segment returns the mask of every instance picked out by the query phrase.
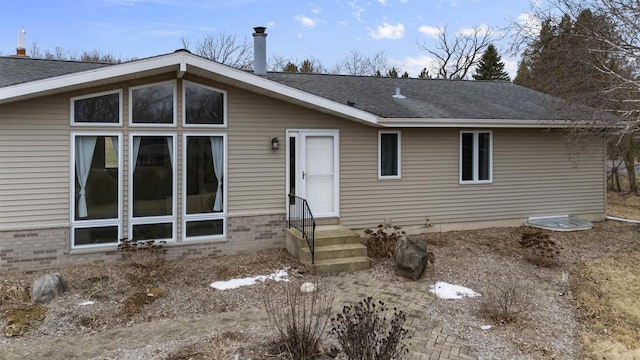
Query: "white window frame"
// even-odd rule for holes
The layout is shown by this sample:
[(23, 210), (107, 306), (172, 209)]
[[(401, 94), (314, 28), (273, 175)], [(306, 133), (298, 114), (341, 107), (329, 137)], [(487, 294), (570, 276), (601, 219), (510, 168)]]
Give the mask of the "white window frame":
[[(186, 80), (182, 80), (182, 122), (183, 127), (187, 128), (191, 127), (196, 128), (227, 128), (227, 116), (228, 112), (227, 99), (227, 91), (217, 88)], [(190, 84), (202, 87), (206, 89), (222, 93), (223, 95), (223, 124), (188, 124), (186, 117), (186, 84)]]
[[(128, 238), (132, 240), (133, 234), (133, 225), (158, 224), (172, 223), (172, 239), (153, 239), (157, 241), (176, 242), (177, 226), (177, 171), (178, 167), (177, 158), (177, 136), (175, 132), (130, 132), (128, 140), (129, 159), (128, 175)], [(173, 142), (173, 157), (172, 162), (173, 166), (172, 181), (172, 189), (173, 193), (172, 200), (172, 215), (141, 217), (133, 217), (133, 202), (134, 198), (133, 177), (135, 164), (136, 162), (133, 158), (133, 153), (132, 149), (134, 137), (171, 137)]]
[[(128, 106), (128, 116), (129, 126), (134, 127), (177, 127), (177, 113), (178, 109), (177, 96), (177, 80), (169, 80), (167, 81), (163, 81), (135, 86), (129, 88), (128, 93), (128, 97), (129, 101)], [(173, 85), (173, 122), (169, 124), (161, 123), (133, 123), (133, 92), (138, 89), (160, 85), (170, 83)]]
[[(73, 97), (70, 98), (70, 126), (87, 126), (92, 127), (101, 126), (99, 127), (111, 126), (113, 127), (122, 126), (123, 120), (123, 100), (122, 89), (116, 89), (118, 90), (113, 90), (96, 93)], [(116, 93), (119, 95), (119, 105), (118, 122), (116, 123), (98, 122), (100, 123), (78, 122), (75, 121), (75, 113), (74, 108), (76, 100), (80, 100), (114, 94)]]
[[(226, 241), (227, 231), (227, 213), (228, 165), (228, 155), (227, 134), (219, 132), (203, 133), (188, 132), (183, 134), (182, 139), (182, 218), (182, 240), (186, 242), (210, 240)], [(211, 136), (221, 136), (223, 139), (224, 157), (223, 175), (223, 211), (216, 213), (187, 214), (187, 173), (186, 169), (187, 163), (187, 137), (209, 137)], [(223, 233), (219, 235), (213, 235), (190, 237), (186, 237), (186, 223), (191, 221), (214, 220), (218, 220), (223, 219)]]
[[(459, 184), (488, 184), (493, 183), (493, 132), (490, 130), (461, 130), (459, 136)], [(490, 138), (489, 145), (490, 146), (489, 153), (489, 179), (485, 180), (479, 180), (479, 143), (478, 138), (481, 133), (483, 134), (488, 133)], [(473, 159), (472, 163), (473, 169), (473, 180), (462, 180), (463, 154), (463, 134), (473, 134)]]
[[(119, 244), (119, 239), (112, 243), (108, 243), (81, 245), (75, 245), (75, 228), (88, 228), (114, 226), (118, 226), (118, 239), (122, 233), (122, 222), (123, 176), (123, 137), (121, 132), (72, 132), (70, 138), (70, 193), (70, 249), (81, 249), (105, 247), (113, 246)], [(75, 210), (76, 206), (75, 199), (75, 183), (76, 179), (75, 168), (75, 138), (78, 136), (87, 136), (118, 137), (118, 217), (114, 219), (76, 220), (75, 217)]]
[[(381, 180), (397, 179), (401, 179), (401, 148), (402, 150), (401, 141), (401, 130), (379, 130), (378, 133), (378, 179)], [(397, 175), (382, 175), (382, 144), (381, 139), (383, 134), (396, 134), (398, 141), (397, 145), (397, 149), (398, 159), (397, 157), (398, 168)]]

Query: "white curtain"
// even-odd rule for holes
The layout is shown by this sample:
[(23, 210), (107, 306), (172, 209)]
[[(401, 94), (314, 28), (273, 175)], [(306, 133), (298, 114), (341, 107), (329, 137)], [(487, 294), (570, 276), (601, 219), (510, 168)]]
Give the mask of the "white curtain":
[(223, 211), (222, 192), (222, 179), (224, 175), (223, 172), (224, 150), (223, 137), (219, 136), (211, 136), (210, 138), (212, 154), (214, 173), (218, 183), (217, 188), (216, 195), (213, 207), (213, 211)]
[(171, 137), (167, 137), (167, 145), (170, 159), (172, 168), (173, 170), (173, 138)]
[(86, 185), (89, 174), (97, 140), (97, 136), (77, 136), (75, 139), (76, 142), (75, 157), (76, 174), (80, 189), (78, 201), (78, 216), (81, 218), (88, 217), (86, 199)]
[(112, 136), (111, 139), (113, 147), (116, 157), (116, 161), (118, 161), (119, 157), (119, 148), (118, 137), (116, 136)]
[(131, 165), (133, 169), (133, 172), (135, 172), (138, 155), (141, 141), (141, 137), (133, 137), (133, 154), (132, 163)]

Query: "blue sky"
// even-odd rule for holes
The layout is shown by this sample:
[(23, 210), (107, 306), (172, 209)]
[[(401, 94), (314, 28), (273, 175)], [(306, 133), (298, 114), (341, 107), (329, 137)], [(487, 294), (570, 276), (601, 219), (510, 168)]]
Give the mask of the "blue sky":
[[(329, 68), (343, 59), (353, 50), (371, 56), (379, 51), (384, 51), (388, 60), (402, 71), (406, 70), (414, 78), (430, 61), (425, 51), (420, 49), (418, 42), (433, 48), (433, 29), (445, 26), (451, 33), (478, 26), (504, 28), (512, 22), (524, 19), (532, 10), (528, 0), (311, 0), (64, 0), (0, 0), (0, 55), (14, 55), (17, 42), (17, 34), (20, 29), (26, 29), (25, 46), (28, 50), (35, 41), (42, 51), (62, 47), (65, 51), (80, 53), (85, 50), (97, 50), (125, 58), (139, 58), (171, 52), (182, 47), (180, 39), (184, 36), (193, 43), (206, 34), (229, 33), (252, 43), (252, 27), (267, 26), (267, 53), (299, 61), (312, 56)], [(508, 35), (496, 44), (510, 73), (514, 76), (518, 59), (505, 53), (510, 41)]]

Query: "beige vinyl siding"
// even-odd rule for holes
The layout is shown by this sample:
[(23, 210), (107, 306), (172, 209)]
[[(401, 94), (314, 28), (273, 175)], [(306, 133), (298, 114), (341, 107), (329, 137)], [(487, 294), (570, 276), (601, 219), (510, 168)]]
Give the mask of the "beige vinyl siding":
[(55, 96), (0, 106), (0, 227), (25, 224), (40, 225), (69, 223), (69, 205), (68, 201), (69, 187), (69, 120), (68, 115), (69, 101), (66, 96)]
[[(388, 218), (401, 225), (420, 225), (428, 216), (434, 223), (519, 218), (531, 216), (604, 213), (603, 168), (603, 143), (595, 143), (572, 162), (560, 131), (493, 129), (493, 184), (459, 185), (459, 129), (401, 129), (402, 159), (400, 180), (379, 180), (377, 176), (378, 128), (369, 127), (219, 83), (185, 74), (185, 79), (228, 91), (228, 128), (182, 128), (181, 81), (178, 81), (178, 127), (146, 128), (128, 126), (128, 87), (174, 78), (175, 73), (138, 81), (0, 106), (0, 227), (69, 223), (69, 190), (70, 132), (75, 131), (106, 131), (123, 133), (123, 227), (126, 234), (128, 196), (129, 132), (171, 132), (177, 135), (177, 235), (181, 235), (183, 133), (226, 133), (228, 146), (227, 181), (227, 205), (229, 216), (256, 213), (283, 213), (286, 208), (286, 156), (288, 145), (286, 130), (315, 129), (331, 129), (340, 131), (340, 222), (348, 226), (359, 228), (374, 226)], [(123, 88), (123, 127), (70, 127), (69, 122), (69, 97), (75, 96)], [(272, 150), (269, 143), (272, 137), (280, 138), (280, 150)]]

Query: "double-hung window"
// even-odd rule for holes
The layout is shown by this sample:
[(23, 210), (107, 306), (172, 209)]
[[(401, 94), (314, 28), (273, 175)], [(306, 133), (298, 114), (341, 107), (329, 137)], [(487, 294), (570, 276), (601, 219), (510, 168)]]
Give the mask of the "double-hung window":
[(492, 183), (492, 131), (460, 131), (460, 184), (475, 183)]
[(400, 131), (379, 131), (378, 136), (378, 179), (401, 179), (401, 150)]

